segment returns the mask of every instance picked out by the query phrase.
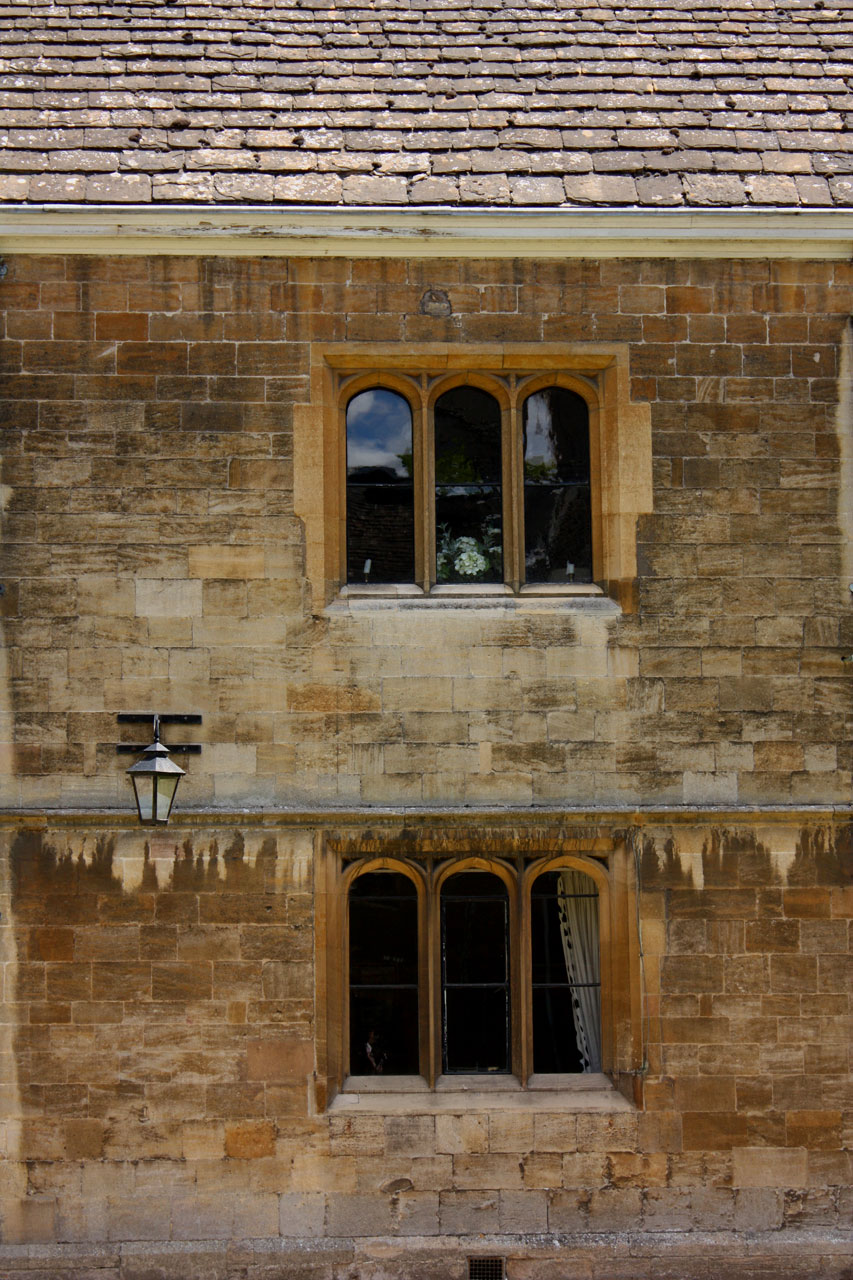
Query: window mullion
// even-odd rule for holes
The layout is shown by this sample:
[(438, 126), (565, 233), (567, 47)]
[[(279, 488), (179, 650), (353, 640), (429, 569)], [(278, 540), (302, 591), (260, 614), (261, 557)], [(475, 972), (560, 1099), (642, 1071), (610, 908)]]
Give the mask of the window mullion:
[(436, 988), (435, 977), (436, 933), (433, 885), (429, 876), (421, 900), (419, 917), (420, 939), (420, 1052), (421, 1070), (430, 1089), (434, 1088), (437, 1077), (436, 1046), (438, 1035), (436, 1020)]
[(504, 580), (517, 592), (522, 582), (523, 548), (523, 467), (521, 434), (517, 398), (517, 377), (513, 374), (510, 381), (510, 404), (508, 412), (504, 416), (503, 461), (504, 483), (503, 506), (504, 532)]
[(528, 875), (518, 875), (516, 882), (516, 910), (517, 914), (516, 953), (514, 960), (514, 973), (518, 996), (516, 1003), (515, 1031), (518, 1057), (518, 1074), (522, 1087), (526, 1088), (533, 1070), (532, 1047), (532, 987), (530, 881)]
[(421, 465), (414, 467), (416, 538), (416, 581), (428, 592), (434, 582), (435, 546), (435, 497), (433, 431), (432, 417), (428, 409), (428, 376), (424, 374), (419, 378), (420, 406), (414, 426), (414, 450)]

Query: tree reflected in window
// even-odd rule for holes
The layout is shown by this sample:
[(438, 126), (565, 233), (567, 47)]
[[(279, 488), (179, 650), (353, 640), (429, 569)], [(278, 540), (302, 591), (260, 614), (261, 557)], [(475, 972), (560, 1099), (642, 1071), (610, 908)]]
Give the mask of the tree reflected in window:
[(434, 412), (435, 474), (436, 577), (439, 583), (497, 583), (503, 580), (501, 411), (494, 397), (475, 387), (463, 386), (452, 389), (438, 398)]
[(528, 396), (523, 406), (524, 471), (525, 580), (530, 583), (591, 582), (592, 578), (589, 423), (588, 405), (578, 394), (561, 387), (550, 387)]

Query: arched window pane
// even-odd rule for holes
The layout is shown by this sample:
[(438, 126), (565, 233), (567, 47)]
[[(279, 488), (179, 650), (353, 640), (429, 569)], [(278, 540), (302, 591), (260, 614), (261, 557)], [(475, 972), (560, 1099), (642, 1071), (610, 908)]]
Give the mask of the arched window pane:
[(418, 923), (417, 892), (411, 880), (400, 873), (375, 872), (356, 877), (349, 894), (350, 1059), (350, 1072), (357, 1075), (385, 1074), (396, 1075), (418, 1074)]
[(461, 386), (444, 393), (436, 402), (434, 415), (436, 514), (437, 582), (445, 583), (501, 582), (503, 578), (501, 477), (502, 468), (500, 407), (494, 397), (475, 387)]
[(565, 1073), (601, 1070), (599, 929), (598, 925), (598, 894), (594, 880), (578, 870), (544, 873), (534, 881), (531, 897), (532, 1001), (535, 1073)]
[(414, 498), (412, 472), (413, 449), (411, 407), (401, 394), (382, 388), (372, 388), (353, 396), (347, 407), (347, 486), (346, 499), (347, 581), (351, 583), (371, 582), (378, 583), (409, 582), (414, 581)]
[(443, 1070), (447, 1073), (489, 1073), (510, 1071), (510, 1024), (509, 905), (506, 887), (498, 877), (481, 871), (450, 876), (441, 890), (441, 916), (443, 1035)]
[(534, 393), (525, 400), (523, 412), (524, 458), (525, 576), (528, 583), (591, 582), (592, 578), (589, 425), (588, 406), (582, 397), (565, 388), (551, 387)]

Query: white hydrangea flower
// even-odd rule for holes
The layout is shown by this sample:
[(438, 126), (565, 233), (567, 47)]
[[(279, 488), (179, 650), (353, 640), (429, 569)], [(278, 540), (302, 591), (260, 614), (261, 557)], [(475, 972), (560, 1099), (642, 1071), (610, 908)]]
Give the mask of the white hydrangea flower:
[(484, 556), (474, 549), (467, 549), (460, 552), (455, 558), (454, 565), (457, 572), (465, 576), (473, 577), (485, 571), (488, 566)]

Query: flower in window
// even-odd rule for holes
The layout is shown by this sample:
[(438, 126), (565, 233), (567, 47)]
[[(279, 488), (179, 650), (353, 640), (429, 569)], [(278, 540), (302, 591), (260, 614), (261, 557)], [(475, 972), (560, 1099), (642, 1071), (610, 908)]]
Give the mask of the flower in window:
[(494, 569), (499, 569), (501, 552), (498, 528), (487, 522), (479, 538), (469, 535), (453, 536), (448, 524), (440, 526), (437, 552), (437, 576), (439, 581), (448, 581), (458, 576), (471, 581), (481, 581)]

